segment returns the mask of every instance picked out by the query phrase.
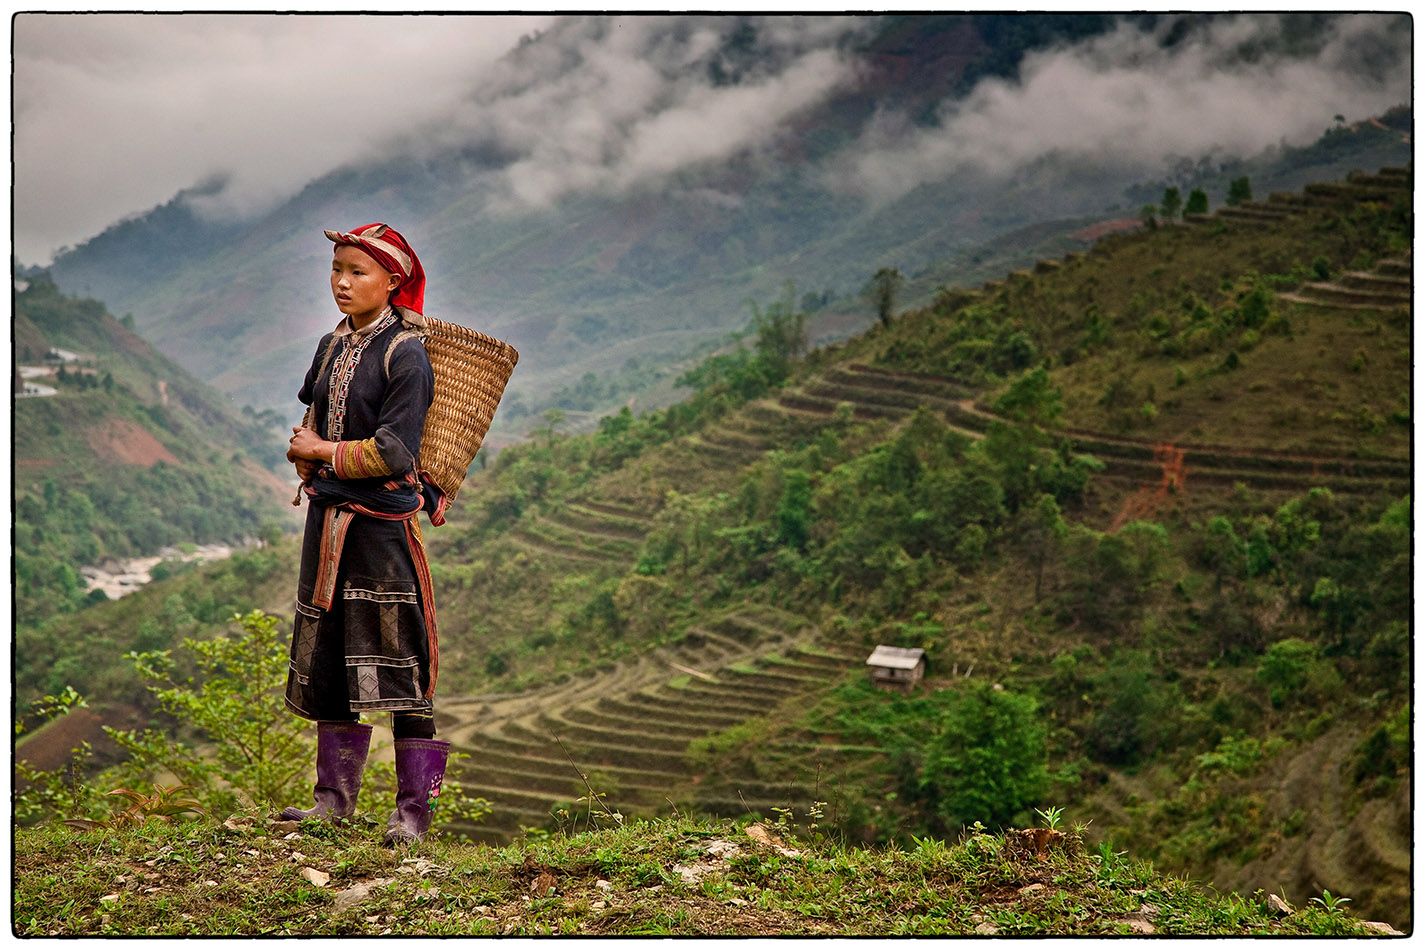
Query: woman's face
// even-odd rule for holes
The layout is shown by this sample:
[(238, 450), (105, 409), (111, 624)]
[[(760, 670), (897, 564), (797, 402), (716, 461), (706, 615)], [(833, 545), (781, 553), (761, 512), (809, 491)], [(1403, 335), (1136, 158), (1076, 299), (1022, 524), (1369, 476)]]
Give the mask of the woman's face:
[(338, 309), (359, 323), (364, 319), (374, 317), (386, 306), (390, 295), (399, 285), (400, 277), (384, 269), (375, 259), (359, 248), (348, 245), (335, 246), (331, 274), (331, 287)]

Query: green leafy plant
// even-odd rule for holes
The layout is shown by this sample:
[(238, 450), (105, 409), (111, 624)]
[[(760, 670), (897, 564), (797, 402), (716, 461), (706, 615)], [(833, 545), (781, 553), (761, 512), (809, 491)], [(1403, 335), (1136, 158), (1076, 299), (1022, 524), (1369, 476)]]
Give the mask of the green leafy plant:
[(1310, 898), (1311, 901), (1318, 904), (1329, 913), (1333, 913), (1343, 912), (1343, 904), (1351, 902), (1351, 898), (1342, 896), (1332, 895), (1329, 890), (1323, 889), (1321, 897), (1314, 897)]
[(197, 674), (175, 680), (175, 663), (169, 650), (129, 655), (162, 710), (192, 729), (203, 742), (201, 751), (182, 739), (152, 728), (140, 732), (106, 728), (106, 732), (131, 756), (129, 771), (138, 776), (168, 772), (176, 776), (213, 810), (232, 809), (241, 805), (261, 807), (303, 798), (315, 749), (310, 725), (286, 709), (281, 691), (289, 663), (286, 637), (278, 631), (278, 619), (256, 610), (235, 618), (237, 633), (205, 640), (185, 638), (182, 645), (191, 656)]
[(130, 803), (127, 807), (117, 811), (106, 820), (76, 819), (65, 819), (64, 824), (82, 830), (90, 830), (142, 824), (155, 817), (171, 820), (181, 814), (202, 814), (206, 811), (200, 803), (192, 799), (178, 797), (180, 793), (188, 790), (187, 786), (181, 784), (169, 786), (154, 784), (154, 794), (147, 795), (125, 788), (114, 789), (108, 795), (121, 797)]

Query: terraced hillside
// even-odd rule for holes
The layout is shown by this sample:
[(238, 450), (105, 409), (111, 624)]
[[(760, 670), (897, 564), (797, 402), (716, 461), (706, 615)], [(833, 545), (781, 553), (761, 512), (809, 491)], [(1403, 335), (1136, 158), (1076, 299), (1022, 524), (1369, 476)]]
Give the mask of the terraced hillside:
[(444, 729), (457, 748), (470, 752), (469, 788), (494, 804), (494, 815), (469, 831), (481, 840), (506, 841), (528, 827), (546, 827), (559, 806), (577, 812), (590, 806), (570, 804), (593, 791), (601, 797), (601, 806), (628, 813), (664, 811), (669, 805), (720, 814), (768, 813), (772, 807), (808, 800), (811, 789), (722, 776), (714, 791), (701, 786), (685, 755), (690, 742), (755, 717), (766, 716), (841, 677), (864, 660), (861, 651), (831, 644), (793, 615), (767, 609), (735, 611), (687, 630), (677, 643), (546, 688), (510, 696), (490, 696), (445, 702), (441, 713), (452, 724)]
[[(583, 773), (608, 807), (629, 815), (691, 808), (727, 816), (816, 801), (814, 761), (834, 770), (838, 755), (863, 764), (882, 752), (789, 728), (761, 750), (759, 766), (708, 771), (689, 745), (753, 722), (788, 721), (833, 685), (862, 675), (866, 638), (825, 632), (829, 611), (808, 603), (800, 613), (753, 600), (737, 605), (663, 616), (657, 603), (646, 610), (662, 631), (606, 657), (597, 652), (566, 666), (556, 684), (514, 693), (486, 693), (443, 702), (443, 730), (472, 757), (464, 781), (495, 804), (493, 818), (472, 832), (487, 841), (505, 841), (529, 827), (547, 827), (560, 807), (575, 813), (588, 809)], [(508, 551), (527, 580), (516, 596), (498, 601), (504, 625), (492, 640), (516, 638), (546, 620), (569, 590), (636, 591), (637, 566), (672, 497), (709, 499), (735, 491), (754, 467), (834, 432), (865, 448), (893, 437), (916, 411), (927, 410), (972, 442), (1013, 421), (993, 408), (1006, 389), (1001, 377), (928, 371), (939, 354), (904, 344), (947, 313), (908, 314), (900, 325), (821, 352), (784, 387), (727, 412), (694, 432), (640, 453), (561, 504), (524, 517), (480, 555), (493, 571)], [(1403, 429), (1321, 439), (1322, 426), (1234, 425), (1213, 393), (1226, 375), (1219, 366), (1187, 370), (1174, 390), (1193, 426), (1183, 429), (1165, 400), (1163, 419), (1134, 427), (1092, 425), (1104, 415), (1073, 399), (1079, 373), (1104, 371), (1092, 355), (1053, 368), (1066, 393), (1066, 412), (1045, 434), (1065, 455), (1088, 454), (1102, 462), (1077, 517), (1110, 530), (1134, 518), (1204, 514), (1246, 490), (1258, 505), (1272, 505), (1320, 486), (1349, 497), (1407, 494), (1413, 470)], [(1041, 352), (1055, 347), (1054, 313), (1033, 302), (1118, 253), (1130, 257), (1144, 241), (1170, 242), (1170, 254), (1189, 256), (1194, 243), (1248, 249), (1263, 231), (1277, 238), (1266, 250), (1242, 254), (1237, 271), (1211, 276), (1231, 293), (1244, 274), (1302, 272), (1310, 266), (1324, 223), (1409, 191), (1409, 172), (1391, 170), (1240, 206), (1157, 233), (1118, 238), (958, 295), (958, 307), (995, 307), (1031, 331)], [(1408, 332), (1408, 262), (1382, 256), (1366, 271), (1343, 269), (1331, 286), (1360, 289), (1367, 297), (1331, 295), (1309, 280), (1274, 284), (1271, 311), (1291, 324), (1290, 335), (1262, 337), (1244, 362), (1312, 348), (1321, 333)], [(1255, 389), (1261, 414), (1291, 393)], [(490, 593), (471, 578), (471, 598)], [(1371, 826), (1389, 852), (1394, 839)], [(1400, 366), (1382, 370), (1397, 385)], [(472, 610), (457, 593), (455, 611)], [(473, 652), (454, 661), (469, 666)]]

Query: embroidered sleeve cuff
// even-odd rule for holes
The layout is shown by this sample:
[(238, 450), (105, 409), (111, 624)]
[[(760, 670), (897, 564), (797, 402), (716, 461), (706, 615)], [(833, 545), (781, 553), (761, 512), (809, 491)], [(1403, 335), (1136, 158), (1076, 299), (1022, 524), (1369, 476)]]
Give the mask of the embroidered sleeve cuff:
[(350, 440), (337, 442), (332, 464), (338, 479), (353, 479), (379, 477), (393, 474), (377, 448), (375, 438), (356, 441)]

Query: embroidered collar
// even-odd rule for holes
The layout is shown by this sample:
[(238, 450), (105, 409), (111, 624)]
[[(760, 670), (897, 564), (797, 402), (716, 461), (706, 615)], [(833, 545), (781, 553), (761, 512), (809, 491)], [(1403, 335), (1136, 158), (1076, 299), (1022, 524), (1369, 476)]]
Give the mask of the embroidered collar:
[(334, 335), (339, 338), (350, 336), (353, 342), (372, 336), (389, 326), (394, 321), (395, 311), (388, 305), (379, 315), (364, 328), (358, 330), (352, 326), (350, 316), (345, 316), (338, 324), (334, 331)]

